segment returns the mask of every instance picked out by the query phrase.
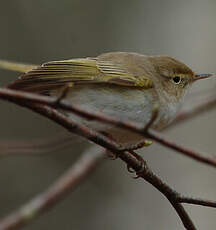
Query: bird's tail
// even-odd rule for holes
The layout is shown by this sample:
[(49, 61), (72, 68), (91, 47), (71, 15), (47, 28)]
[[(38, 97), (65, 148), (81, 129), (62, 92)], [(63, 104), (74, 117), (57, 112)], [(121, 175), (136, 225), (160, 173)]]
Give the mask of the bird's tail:
[(3, 69), (4, 69), (17, 72), (24, 73), (25, 73), (29, 71), (38, 67), (37, 65), (27, 64), (13, 62), (2, 60), (0, 60), (0, 68)]

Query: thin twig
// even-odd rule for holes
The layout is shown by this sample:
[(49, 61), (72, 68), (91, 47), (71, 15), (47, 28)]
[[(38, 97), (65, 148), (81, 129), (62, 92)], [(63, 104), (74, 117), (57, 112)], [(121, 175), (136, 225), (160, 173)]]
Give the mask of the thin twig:
[(78, 161), (63, 175), (52, 185), (44, 192), (38, 195), (33, 199), (16, 211), (0, 221), (0, 230), (8, 230), (17, 229), (21, 227), (29, 222), (33, 220), (38, 216), (42, 214), (45, 210), (49, 209), (57, 203), (60, 199), (64, 198), (79, 185), (88, 177), (90, 173), (92, 173), (98, 164), (105, 155), (105, 151), (97, 146), (93, 146), (92, 148), (88, 149)]
[(216, 98), (208, 98), (210, 99), (203, 101), (205, 102), (200, 103), (194, 107), (191, 108), (181, 112), (177, 117), (174, 122), (171, 123), (168, 127), (168, 128), (192, 118), (194, 119), (197, 116), (203, 113), (207, 112), (212, 109), (216, 107)]
[(194, 198), (182, 196), (180, 196), (177, 198), (178, 202), (183, 203), (197, 205), (203, 206), (216, 208), (216, 203), (215, 201), (205, 200), (204, 200), (200, 198)]
[[(143, 135), (144, 138), (150, 138), (165, 146), (177, 151), (182, 154), (200, 162), (207, 164), (211, 166), (216, 167), (216, 159), (212, 157), (205, 156), (205, 154), (200, 154), (199, 152), (186, 148), (185, 147), (175, 143), (167, 140), (160, 135), (155, 132), (152, 132), (149, 128), (147, 133), (146, 128), (141, 125), (128, 121), (123, 121), (120, 119), (111, 117), (103, 114), (104, 115), (94, 112), (89, 112), (80, 108), (80, 107), (72, 105), (71, 103), (66, 100), (61, 100), (56, 103), (56, 97), (51, 97), (43, 96), (35, 94), (3, 88), (0, 88), (0, 98), (11, 101), (16, 103), (26, 101), (24, 102), (29, 102), (33, 103), (36, 102), (56, 108), (60, 108), (64, 110), (70, 111), (82, 117), (89, 119), (94, 119), (104, 123), (108, 123), (114, 125), (118, 127), (124, 128), (138, 134)], [(213, 99), (210, 104), (211, 106), (216, 105)], [(204, 109), (205, 105), (200, 111)]]
[(152, 131), (148, 131), (148, 137), (156, 141), (160, 144), (164, 146), (174, 150), (181, 154), (191, 158), (199, 162), (201, 162), (211, 166), (216, 167), (216, 158), (205, 156), (203, 155), (205, 154), (200, 154), (199, 152), (192, 150), (176, 143), (165, 138), (161, 135), (151, 130)]
[[(47, 106), (39, 105), (22, 104), (22, 106), (25, 106), (49, 118), (64, 127), (71, 132), (76, 133), (102, 146), (115, 153), (128, 165), (138, 173), (138, 176), (143, 178), (150, 183), (162, 193), (170, 202), (178, 214), (187, 230), (194, 230), (196, 229), (193, 224), (190, 218), (186, 212), (183, 207), (176, 199), (176, 192), (163, 182), (151, 172), (149, 168), (145, 164), (146, 170), (143, 170), (143, 166), (141, 162), (136, 158), (127, 152), (123, 152), (118, 149), (118, 145), (113, 141), (108, 139), (108, 137), (104, 137), (100, 135), (97, 136), (97, 133), (77, 123), (73, 123), (73, 121), (57, 111)], [(5, 230), (4, 228), (0, 230)]]
[(0, 143), (0, 157), (19, 156), (35, 156), (42, 155), (61, 150), (71, 146), (78, 141), (79, 141), (75, 135), (71, 136), (72, 135), (66, 135), (60, 134), (53, 137), (46, 138), (46, 137), (41, 138), (37, 138), (29, 140), (22, 140), (18, 141), (12, 140), (1, 140)]
[[(181, 200), (183, 196), (179, 195), (176, 191), (171, 188), (152, 172), (145, 162), (143, 166), (144, 159), (142, 162), (128, 152), (122, 150), (120, 145), (114, 141), (106, 137), (95, 131), (94, 131), (83, 125), (73, 121), (54, 109), (52, 108), (56, 106), (55, 103), (44, 101), (44, 98), (37, 98), (36, 101), (33, 94), (29, 95), (19, 92), (19, 99), (16, 99), (16, 92), (9, 92), (9, 96), (5, 91), (2, 95), (2, 90), (0, 90), (0, 97), (8, 100), (20, 105), (28, 108), (52, 120), (63, 127), (70, 131), (86, 138), (97, 144), (102, 146), (118, 155), (129, 167), (136, 171), (137, 175), (141, 177), (151, 184), (157, 189), (169, 200), (171, 204), (178, 214), (182, 221), (186, 229), (190, 230), (194, 230), (196, 229), (192, 222), (190, 218), (181, 204), (183, 202), (187, 203), (187, 199)], [(145, 133), (145, 135), (150, 136), (150, 130), (143, 127), (137, 126), (132, 123), (127, 122), (123, 122), (119, 120), (105, 116), (95, 117), (95, 119), (114, 124), (118, 126), (123, 127), (138, 133)], [(206, 201), (199, 199), (199, 206), (202, 203), (206, 205), (209, 203), (212, 208), (213, 206), (213, 202)], [(51, 107), (43, 105), (31, 103), (34, 102), (38, 102), (40, 103), (37, 99), (43, 101), (42, 104), (50, 103)], [(89, 113), (84, 111), (84, 115), (87, 116)], [(30, 95), (30, 100), (24, 100)], [(57, 103), (62, 105), (62, 100)], [(188, 197), (188, 203), (192, 202)], [(195, 205), (195, 199), (194, 202)]]

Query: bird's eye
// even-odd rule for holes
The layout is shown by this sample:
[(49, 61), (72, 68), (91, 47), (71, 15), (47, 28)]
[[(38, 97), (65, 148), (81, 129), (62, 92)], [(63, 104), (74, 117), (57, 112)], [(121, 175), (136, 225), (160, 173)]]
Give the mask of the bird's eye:
[(172, 79), (175, 84), (179, 84), (181, 81), (181, 77), (180, 76), (176, 76), (172, 78)]

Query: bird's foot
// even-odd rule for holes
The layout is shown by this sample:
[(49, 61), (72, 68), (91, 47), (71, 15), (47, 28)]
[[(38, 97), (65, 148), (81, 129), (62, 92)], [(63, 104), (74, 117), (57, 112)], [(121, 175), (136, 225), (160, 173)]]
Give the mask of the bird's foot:
[(115, 160), (119, 157), (118, 154), (116, 154), (108, 150), (106, 150), (107, 156), (110, 160)]
[(128, 151), (140, 162), (140, 169), (138, 170), (134, 170), (131, 166), (127, 165), (127, 168), (128, 172), (132, 173), (136, 173), (136, 176), (132, 178), (137, 179), (142, 176), (142, 174), (146, 169), (146, 163), (144, 159), (139, 155), (135, 152), (131, 150), (132, 151)]

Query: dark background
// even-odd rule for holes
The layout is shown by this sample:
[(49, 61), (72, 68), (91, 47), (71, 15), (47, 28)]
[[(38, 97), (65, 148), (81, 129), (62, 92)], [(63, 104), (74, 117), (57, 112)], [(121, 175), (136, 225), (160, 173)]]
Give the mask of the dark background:
[[(153, 55), (158, 54), (169, 55), (185, 62), (196, 72), (216, 72), (216, 25), (216, 0), (195, 0), (187, 1), (167, 0), (163, 1), (115, 0), (104, 1), (100, 0), (91, 1), (77, 0), (36, 0), (14, 1), (2, 1), (0, 8), (0, 58), (10, 60), (38, 64), (48, 61), (77, 57), (95, 56), (103, 52), (112, 51), (130, 51)], [(86, 182), (62, 202), (24, 229), (36, 230), (55, 229), (108, 229), (146, 229), (184, 229), (175, 212), (166, 199), (151, 186), (142, 180), (133, 180), (126, 170), (123, 162), (106, 160)], [(49, 155), (34, 157), (0, 157), (0, 218), (12, 211), (46, 188), (77, 159), (86, 146), (76, 143), (71, 147)], [(178, 191), (190, 195), (216, 200), (216, 170), (196, 162), (155, 144), (141, 152), (153, 170)], [(30, 140), (34, 138), (41, 138), (54, 137), (61, 131), (66, 135), (66, 131), (49, 121), (31, 112), (11, 104), (0, 101), (1, 111), (0, 130), (1, 140)], [(215, 137), (216, 131), (214, 110), (164, 132), (172, 139), (205, 153), (216, 154), (216, 146)], [(186, 209), (198, 228), (208, 230), (216, 228), (216, 209), (187, 205)], [(194, 95), (202, 94), (195, 99), (202, 100), (203, 90), (213, 91), (216, 83), (215, 78), (197, 83), (194, 87), (187, 101)], [(1, 86), (16, 78), (17, 74), (1, 70)]]

